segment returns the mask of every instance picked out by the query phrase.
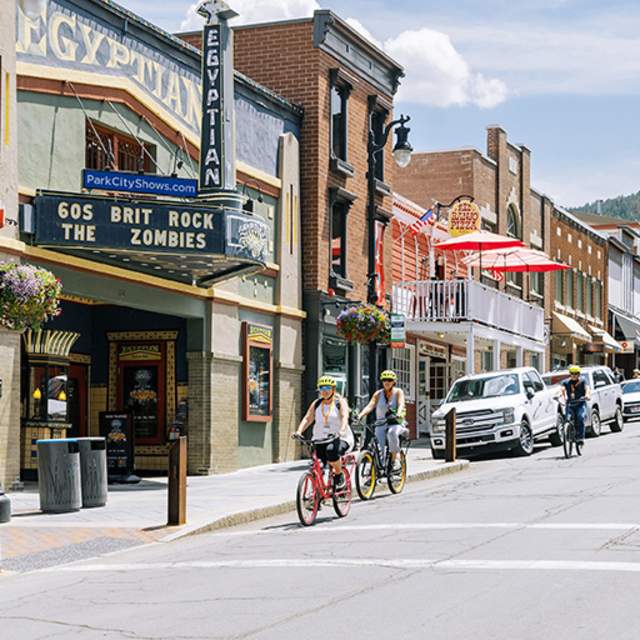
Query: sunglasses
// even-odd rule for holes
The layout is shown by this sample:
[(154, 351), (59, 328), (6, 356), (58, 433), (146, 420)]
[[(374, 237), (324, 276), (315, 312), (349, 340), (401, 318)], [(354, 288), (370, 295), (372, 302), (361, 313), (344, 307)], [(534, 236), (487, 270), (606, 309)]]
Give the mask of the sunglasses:
[(325, 391), (330, 391), (334, 388), (333, 387), (329, 385), (326, 385), (318, 387), (318, 390), (322, 392)]

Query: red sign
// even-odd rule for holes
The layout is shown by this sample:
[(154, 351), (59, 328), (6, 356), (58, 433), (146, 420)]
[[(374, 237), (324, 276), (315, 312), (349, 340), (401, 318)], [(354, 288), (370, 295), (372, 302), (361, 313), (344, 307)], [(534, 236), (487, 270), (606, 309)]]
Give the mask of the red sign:
[(376, 279), (375, 284), (376, 300), (376, 304), (381, 307), (385, 305), (385, 291), (384, 268), (384, 257), (383, 248), (385, 225), (377, 220), (375, 223), (375, 271)]

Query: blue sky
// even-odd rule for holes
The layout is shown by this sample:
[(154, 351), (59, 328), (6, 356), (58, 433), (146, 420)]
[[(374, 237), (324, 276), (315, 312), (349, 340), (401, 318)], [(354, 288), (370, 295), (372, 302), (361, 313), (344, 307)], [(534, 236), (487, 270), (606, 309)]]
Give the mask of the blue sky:
[[(558, 203), (570, 206), (640, 190), (640, 37), (640, 2), (613, 0), (607, 3), (584, 0), (459, 0), (447, 3), (424, 0), (228, 0), (247, 22), (309, 15), (316, 7), (330, 8), (361, 30), (405, 66), (407, 74), (398, 98), (396, 110), (412, 114), (412, 141), (416, 150), (425, 151), (470, 146), (485, 150), (485, 129), (488, 124), (502, 124), (512, 142), (524, 144), (532, 150), (532, 179), (534, 187), (554, 198)], [(200, 21), (190, 10), (195, 0), (118, 0), (121, 4), (169, 31), (198, 27)]]

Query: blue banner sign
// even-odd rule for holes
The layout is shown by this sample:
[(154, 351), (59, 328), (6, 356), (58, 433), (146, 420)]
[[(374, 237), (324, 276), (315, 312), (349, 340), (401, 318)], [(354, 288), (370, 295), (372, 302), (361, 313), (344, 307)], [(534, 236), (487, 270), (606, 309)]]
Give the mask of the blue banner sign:
[(169, 197), (189, 198), (197, 196), (197, 180), (165, 176), (133, 173), (84, 169), (82, 173), (82, 186), (86, 189), (95, 189), (109, 191), (158, 195)]

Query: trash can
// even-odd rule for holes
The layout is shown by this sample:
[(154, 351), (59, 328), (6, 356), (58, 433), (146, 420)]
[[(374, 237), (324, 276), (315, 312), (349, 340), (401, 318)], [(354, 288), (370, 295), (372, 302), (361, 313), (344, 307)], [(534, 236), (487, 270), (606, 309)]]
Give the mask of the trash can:
[(104, 437), (84, 437), (77, 439), (79, 447), (82, 502), (82, 508), (105, 506), (107, 501), (107, 480), (106, 443)]
[(51, 512), (55, 513), (80, 510), (82, 503), (79, 450), (79, 442), (75, 439), (58, 439), (38, 440), (37, 442), (40, 507), (43, 512)]
[(0, 523), (6, 523), (10, 522), (11, 516), (11, 504), (9, 498), (5, 495), (3, 490), (0, 485)]

